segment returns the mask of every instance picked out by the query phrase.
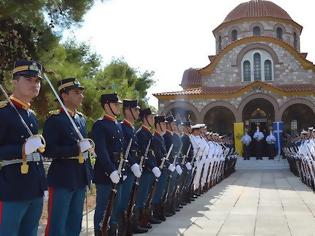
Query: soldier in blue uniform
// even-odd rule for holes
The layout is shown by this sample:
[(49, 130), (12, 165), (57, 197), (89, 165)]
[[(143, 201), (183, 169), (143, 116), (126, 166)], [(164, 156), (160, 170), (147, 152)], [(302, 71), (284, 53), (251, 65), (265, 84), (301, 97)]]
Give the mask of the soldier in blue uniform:
[(120, 123), (115, 119), (120, 113), (120, 106), (121, 102), (116, 93), (112, 94), (103, 94), (100, 99), (101, 105), (105, 113), (104, 117), (95, 122), (92, 129), (92, 136), (95, 143), (95, 151), (97, 156), (94, 168), (94, 174), (93, 181), (96, 185), (96, 205), (94, 219), (94, 223), (95, 235), (101, 235), (100, 226), (103, 218), (104, 212), (109, 202), (109, 196), (112, 190), (112, 184), (116, 184), (116, 194), (114, 202), (111, 203), (113, 207), (112, 214), (111, 212), (109, 235), (117, 235), (118, 231), (119, 205), (114, 203), (120, 203), (121, 193), (120, 173), (118, 173), (118, 168), (123, 152), (124, 138)]
[[(51, 112), (49, 117), (44, 124), (43, 136), (45, 137), (47, 147), (45, 153), (46, 157), (52, 158), (52, 162), (49, 168), (47, 177), (49, 189), (48, 220), (45, 235), (50, 236), (58, 235), (62, 236), (75, 235), (79, 235), (81, 230), (82, 218), (86, 187), (90, 184), (92, 171), (89, 156), (89, 150), (92, 146), (88, 139), (81, 140), (76, 132), (64, 110), (60, 109)], [(83, 95), (84, 89), (75, 78), (67, 78), (58, 82), (58, 88), (60, 97), (66, 107), (69, 114), (79, 129), (81, 134), (85, 139), (87, 136), (86, 121), (83, 115), (76, 110), (81, 106), (84, 97)]]
[[(161, 170), (162, 173), (156, 186), (156, 191), (155, 191), (152, 203), (153, 213), (153, 217), (162, 221), (165, 221), (166, 219), (164, 212), (163, 203), (162, 199), (165, 193), (166, 189), (167, 180), (169, 173), (168, 169), (166, 168), (168, 167), (170, 163), (166, 160)], [(154, 119), (155, 126), (155, 130), (152, 141), (152, 145), (155, 156), (158, 166), (160, 166), (163, 159), (164, 158), (166, 158), (167, 152), (164, 140), (163, 135), (166, 131), (166, 129), (165, 116), (155, 116)]]
[(173, 148), (170, 157), (170, 168), (169, 166), (170, 174), (168, 184), (167, 195), (166, 193), (167, 199), (166, 205), (165, 207), (167, 211), (165, 216), (171, 216), (175, 214), (176, 206), (173, 202), (174, 192), (175, 192), (177, 175), (179, 170), (175, 171), (178, 163), (177, 156), (180, 149), (181, 144), (179, 139), (177, 135), (174, 135), (175, 123), (176, 121), (173, 116), (169, 116), (165, 118), (167, 123), (166, 128), (167, 128), (166, 132), (163, 137), (164, 137), (166, 148), (168, 151), (170, 147), (173, 143)]
[(182, 181), (182, 188), (180, 189), (181, 193), (181, 203), (185, 204), (190, 202), (190, 192), (189, 185), (192, 179), (191, 171), (192, 169), (191, 160), (192, 162), (194, 152), (192, 143), (189, 136), (191, 132), (191, 125), (190, 121), (183, 121), (181, 125), (182, 125), (183, 129), (183, 134), (181, 137), (182, 149), (182, 153), (183, 157), (182, 163), (184, 166), (183, 176)]
[[(44, 192), (47, 188), (45, 173), (42, 161), (42, 155), (37, 151), (44, 147), (43, 142), (43, 138), (38, 135), (38, 124), (37, 119), (34, 113), (30, 108), (30, 104), (33, 99), (38, 96), (41, 85), (42, 67), (39, 63), (34, 61), (21, 60), (16, 62), (13, 71), (13, 92), (10, 98), (13, 106), (7, 101), (0, 103), (0, 159), (2, 162), (0, 172), (0, 235), (7, 236), (27, 236), (36, 236), (39, 222), (42, 211)], [(31, 134), (27, 131), (27, 127), (22, 124), (21, 116), (30, 130)]]
[[(161, 172), (157, 166), (156, 160), (153, 154), (152, 147), (152, 134), (150, 130), (154, 123), (154, 115), (149, 108), (140, 110), (139, 118), (142, 120), (142, 125), (136, 134), (138, 141), (139, 151), (140, 155), (144, 155), (148, 145), (150, 144), (149, 149), (148, 155), (145, 161), (143, 170), (142, 175), (140, 179), (140, 182), (136, 201), (135, 210), (136, 221), (139, 222), (145, 221), (143, 220), (144, 214), (143, 214), (146, 202), (148, 198), (148, 195), (155, 177), (156, 178), (160, 178)], [(150, 224), (145, 225), (139, 224), (143, 227), (149, 228), (152, 227)], [(152, 224), (156, 222), (151, 221)]]
[[(120, 204), (122, 214), (125, 221), (127, 220), (127, 211), (130, 198), (131, 194), (132, 187), (135, 181), (135, 178), (141, 178), (141, 172), (139, 164), (140, 160), (138, 153), (138, 142), (137, 138), (135, 134), (136, 131), (134, 127), (134, 123), (139, 117), (140, 108), (137, 100), (123, 100), (123, 113), (125, 118), (121, 123), (121, 125), (124, 137), (124, 152), (125, 152), (130, 141), (132, 138), (132, 143), (128, 157), (128, 166), (126, 166), (126, 178), (122, 184), (122, 195)], [(147, 229), (141, 227), (134, 221), (133, 230), (134, 233), (144, 233), (148, 231)], [(120, 225), (123, 227), (126, 225)]]

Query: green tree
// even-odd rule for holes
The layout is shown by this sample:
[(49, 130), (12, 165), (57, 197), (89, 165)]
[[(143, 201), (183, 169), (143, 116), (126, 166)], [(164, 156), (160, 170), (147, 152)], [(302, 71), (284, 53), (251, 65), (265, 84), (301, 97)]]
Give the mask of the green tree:
[(43, 51), (47, 52), (53, 48), (58, 43), (59, 37), (64, 28), (81, 22), (84, 14), (90, 9), (94, 2), (94, 0), (51, 0), (47, 1), (39, 0), (0, 0), (0, 71), (0, 75), (3, 75), (3, 71), (12, 69), (14, 61), (18, 58), (28, 58), (39, 59), (39, 55)]

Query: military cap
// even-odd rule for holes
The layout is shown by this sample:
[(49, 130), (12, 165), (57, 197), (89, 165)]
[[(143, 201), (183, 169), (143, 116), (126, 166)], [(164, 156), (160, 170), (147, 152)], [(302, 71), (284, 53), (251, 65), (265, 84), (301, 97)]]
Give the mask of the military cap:
[(111, 103), (122, 103), (120, 99), (119, 99), (117, 94), (115, 93), (111, 93), (113, 94), (102, 94), (100, 98), (101, 105), (104, 106), (104, 104)]
[(130, 100), (124, 99), (123, 102), (123, 107), (126, 108), (136, 108), (140, 109), (140, 107), (138, 105), (138, 101), (136, 100)]
[(146, 108), (144, 109), (140, 109), (139, 117), (142, 119), (147, 116), (152, 115), (154, 115), (154, 112), (153, 114), (150, 108)]
[(169, 116), (168, 116), (165, 118), (166, 122), (171, 123), (172, 122), (176, 122), (176, 121), (172, 115), (171, 115)]
[(77, 88), (80, 89), (84, 90), (84, 88), (76, 78), (68, 78), (58, 81), (58, 89), (60, 93), (62, 93), (69, 90)]
[(42, 78), (42, 73), (43, 69), (42, 65), (38, 62), (32, 60), (28, 60), (22, 59), (24, 60), (19, 60), (15, 62), (13, 72), (13, 78), (16, 78), (16, 76), (31, 76), (35, 77)]
[(154, 117), (154, 123), (156, 124), (160, 123), (165, 122), (165, 116), (159, 115), (158, 115)]
[(302, 135), (307, 134), (309, 133), (307, 131), (303, 129), (301, 132)]
[(189, 121), (183, 121), (182, 124), (182, 126), (189, 127), (191, 126), (191, 122)]
[(193, 129), (198, 129), (202, 128), (202, 124), (196, 124), (190, 127)]

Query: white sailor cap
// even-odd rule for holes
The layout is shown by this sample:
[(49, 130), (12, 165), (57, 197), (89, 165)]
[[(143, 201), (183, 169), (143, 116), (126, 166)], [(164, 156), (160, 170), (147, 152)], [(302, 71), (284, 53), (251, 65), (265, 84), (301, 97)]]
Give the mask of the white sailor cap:
[(192, 125), (191, 128), (194, 129), (198, 129), (202, 128), (202, 124), (194, 124), (196, 125)]

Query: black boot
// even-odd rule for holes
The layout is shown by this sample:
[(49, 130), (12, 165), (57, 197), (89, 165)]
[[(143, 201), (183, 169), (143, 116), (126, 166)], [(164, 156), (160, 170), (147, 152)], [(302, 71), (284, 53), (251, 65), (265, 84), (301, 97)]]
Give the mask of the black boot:
[(157, 206), (158, 208), (158, 212), (159, 218), (161, 221), (165, 221), (166, 219), (164, 207), (164, 205), (165, 204), (161, 203)]
[(110, 224), (110, 229), (108, 231), (108, 236), (118, 236), (118, 224), (112, 224), (111, 226)]
[(102, 236), (102, 234), (100, 230), (94, 230), (94, 236)]
[(135, 208), (135, 213), (132, 221), (133, 223), (132, 227), (133, 233), (139, 233), (139, 234), (148, 232), (148, 229), (146, 228), (141, 227), (139, 222), (140, 216), (140, 211), (136, 209)]

